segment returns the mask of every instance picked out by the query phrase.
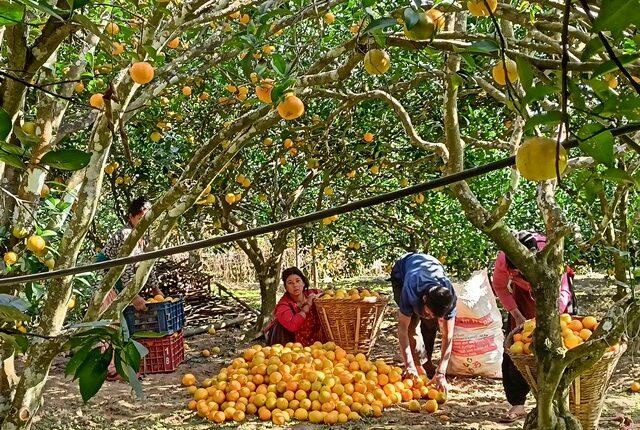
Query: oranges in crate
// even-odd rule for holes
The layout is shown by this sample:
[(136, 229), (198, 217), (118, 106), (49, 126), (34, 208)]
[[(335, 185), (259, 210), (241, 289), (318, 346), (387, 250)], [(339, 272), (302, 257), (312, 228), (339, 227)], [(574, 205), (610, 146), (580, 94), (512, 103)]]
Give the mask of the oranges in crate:
[(354, 288), (349, 290), (343, 289), (329, 290), (325, 291), (323, 295), (317, 300), (343, 299), (374, 301), (382, 297), (379, 293), (374, 291), (370, 291), (366, 289), (356, 289)]
[[(599, 324), (598, 320), (592, 316), (587, 316), (583, 318), (570, 315), (565, 313), (560, 315), (560, 321), (561, 335), (563, 339), (563, 344), (565, 348), (572, 349), (587, 341), (591, 336)], [(512, 354), (519, 354), (532, 355), (531, 343), (533, 339), (533, 334), (536, 324), (535, 319), (529, 319), (523, 325), (522, 332), (514, 334), (513, 338), (513, 342), (509, 349)], [(618, 346), (617, 344), (610, 347), (608, 351), (614, 351)]]
[(362, 417), (378, 417), (382, 415), (384, 408), (403, 402), (411, 402), (409, 407), (419, 411), (423, 408), (417, 400), (428, 399), (423, 409), (433, 413), (445, 399), (443, 395), (428, 385), (426, 376), (415, 380), (402, 378), (402, 369), (388, 364), (381, 360), (369, 361), (364, 354), (349, 354), (331, 341), (324, 344), (317, 342), (308, 348), (298, 343), (265, 347), (257, 345), (245, 350), (226, 367), (203, 381), (202, 386), (197, 387), (195, 377), (190, 374), (184, 375), (182, 382), (191, 397), (186, 407), (205, 419), (218, 423), (235, 421), (240, 422), (253, 415), (262, 421), (270, 421), (278, 426), (293, 420), (327, 424), (343, 423), (358, 420)]

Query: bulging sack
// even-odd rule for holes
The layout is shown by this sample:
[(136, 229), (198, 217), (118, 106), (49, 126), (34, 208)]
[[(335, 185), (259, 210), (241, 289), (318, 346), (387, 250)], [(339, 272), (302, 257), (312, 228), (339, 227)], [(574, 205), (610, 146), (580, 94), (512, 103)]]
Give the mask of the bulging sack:
[(449, 374), (465, 376), (482, 376), (496, 378), (502, 378), (501, 368), (504, 337), (502, 330), (502, 318), (485, 269), (473, 273), (470, 279), (461, 284), (457, 282), (453, 284), (457, 297), (457, 312), (452, 347), (452, 353), (449, 363), (448, 370)]

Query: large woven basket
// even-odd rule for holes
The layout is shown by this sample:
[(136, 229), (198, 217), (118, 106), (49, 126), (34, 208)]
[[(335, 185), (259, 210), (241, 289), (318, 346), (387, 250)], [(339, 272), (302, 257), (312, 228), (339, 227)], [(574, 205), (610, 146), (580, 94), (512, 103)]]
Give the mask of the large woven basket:
[(388, 302), (387, 298), (368, 297), (360, 300), (330, 298), (315, 301), (316, 306), (326, 337), (349, 353), (362, 353), (368, 356), (377, 338), (382, 321), (383, 314)]
[[(622, 342), (615, 350), (606, 352), (597, 363), (574, 380), (570, 387), (569, 394), (570, 410), (580, 421), (584, 430), (597, 430), (606, 393), (613, 373), (619, 359), (628, 346)], [(537, 395), (537, 364), (533, 355), (511, 354), (509, 348), (513, 342), (513, 336), (522, 330), (522, 325), (511, 331), (505, 340), (505, 349), (513, 362), (529, 385), (534, 395)]]

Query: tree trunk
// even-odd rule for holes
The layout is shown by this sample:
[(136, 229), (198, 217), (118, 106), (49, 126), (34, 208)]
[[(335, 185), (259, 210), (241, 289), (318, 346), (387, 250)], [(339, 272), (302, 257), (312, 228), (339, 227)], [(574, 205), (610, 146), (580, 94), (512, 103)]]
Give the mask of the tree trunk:
[(261, 296), (261, 306), (260, 313), (252, 332), (257, 333), (265, 327), (265, 326), (272, 318), (276, 303), (276, 294), (279, 281), (279, 276), (281, 271), (282, 253), (274, 259), (270, 259), (263, 267), (261, 271), (257, 271), (257, 279), (259, 283)]
[[(619, 251), (614, 254), (614, 267), (615, 279), (620, 282), (626, 284), (627, 282), (627, 270), (629, 266), (629, 259), (627, 255), (620, 255), (629, 251), (629, 236), (628, 213), (628, 201), (629, 191), (627, 188), (622, 195), (617, 211), (615, 215), (614, 224), (616, 226), (617, 232), (615, 239), (615, 246)], [(622, 286), (618, 284), (616, 294), (613, 299), (617, 301), (622, 298), (627, 294), (627, 290)]]

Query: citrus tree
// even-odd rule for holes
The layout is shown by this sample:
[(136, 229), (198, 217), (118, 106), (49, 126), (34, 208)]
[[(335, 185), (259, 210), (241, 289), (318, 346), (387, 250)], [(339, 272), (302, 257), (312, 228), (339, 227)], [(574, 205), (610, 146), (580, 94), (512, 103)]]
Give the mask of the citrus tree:
[[(370, 217), (329, 219), (304, 231), (313, 247), (339, 234), (356, 250), (356, 236), (400, 230), (415, 248), (432, 249), (424, 237), (431, 232), (454, 238), (441, 223), (462, 218), (437, 219), (444, 206), (452, 214), (458, 206), (474, 229), (508, 254), (534, 286), (538, 315), (534, 349), (540, 370), (538, 404), (527, 422), (527, 428), (579, 428), (565, 401), (569, 383), (622, 337), (626, 324), (638, 318), (640, 307), (634, 296), (626, 297), (611, 309), (590, 340), (570, 350), (563, 347), (556, 305), (564, 257), (564, 238), (577, 232), (577, 225), (562, 211), (572, 204), (568, 195), (588, 192), (578, 173), (588, 170), (590, 180), (601, 180), (607, 193), (622, 184), (629, 196), (636, 194), (638, 149), (634, 139), (639, 105), (633, 25), (640, 10), (635, 2), (610, 1), (599, 7), (588, 2), (535, 2), (512, 4), (481, 0), (431, 5), (365, 1), (217, 2), (119, 2), (113, 5), (61, 1), (53, 6), (25, 1), (1, 1), (3, 54), (8, 66), (2, 82), (0, 177), (2, 185), (2, 242), (5, 274), (13, 275), (75, 266), (81, 258), (92, 259), (93, 248), (86, 244), (99, 207), (114, 205), (110, 225), (124, 215), (124, 202), (142, 189), (155, 196), (153, 206), (126, 240), (120, 255), (129, 255), (144, 233), (151, 234), (147, 250), (161, 249), (190, 217), (207, 216), (216, 228), (232, 232), (391, 189), (517, 153), (517, 170), (492, 174), (485, 179), (451, 184), (446, 191), (375, 210)], [(109, 363), (95, 343), (106, 339), (123, 376), (136, 384), (132, 373), (143, 350), (108, 326), (141, 289), (154, 262), (146, 260), (137, 266), (136, 275), (106, 310), (100, 308), (123, 268), (111, 268), (94, 289), (81, 325), (64, 325), (77, 277), (54, 278), (34, 295), (34, 285), (13, 284), (3, 290), (3, 367), (0, 376), (0, 406), (3, 429), (28, 428), (37, 413), (52, 360), (65, 349), (77, 351), (67, 370), (79, 378), (82, 396), (88, 400), (101, 386)], [(275, 285), (288, 231), (269, 237), (273, 253), (264, 256), (251, 238), (238, 244), (251, 258), (262, 282), (262, 321), (274, 306)], [(520, 226), (524, 220), (544, 228), (550, 241), (542, 252), (531, 255), (512, 235), (509, 225)], [(592, 212), (597, 225), (607, 225), (618, 207), (602, 205), (602, 214)], [(573, 159), (557, 142), (580, 142)], [(602, 241), (593, 225), (580, 237), (584, 241)], [(25, 369), (18, 373), (13, 364), (17, 352), (25, 353)], [(26, 297), (45, 299), (29, 312)], [(380, 221), (398, 219), (392, 231)], [(514, 202), (525, 202), (526, 209), (514, 208)], [(458, 203), (444, 202), (452, 194)], [(103, 189), (107, 177), (111, 194)]]

